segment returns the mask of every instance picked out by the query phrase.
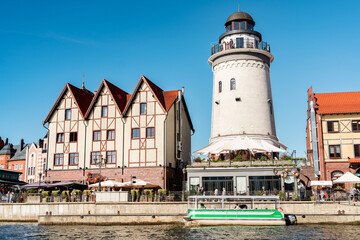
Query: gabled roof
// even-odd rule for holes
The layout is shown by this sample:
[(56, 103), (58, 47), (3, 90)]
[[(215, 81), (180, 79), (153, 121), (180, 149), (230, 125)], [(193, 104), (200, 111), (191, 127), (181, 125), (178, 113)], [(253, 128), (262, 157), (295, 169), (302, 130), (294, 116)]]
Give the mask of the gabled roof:
[(120, 114), (124, 111), (127, 101), (129, 97), (129, 94), (116, 86), (108, 81), (104, 79), (103, 79), (96, 93), (91, 102), (85, 115), (85, 119), (86, 117), (87, 119), (92, 110), (94, 105), (96, 102), (101, 93), (102, 87), (106, 86), (115, 102)]
[(320, 114), (329, 114), (352, 113), (360, 113), (360, 92), (338, 92), (336, 93), (315, 93), (316, 103), (316, 108), (318, 108), (317, 113)]
[(44, 121), (43, 124), (47, 123), (58, 106), (63, 96), (66, 92), (67, 90), (71, 92), (72, 96), (73, 96), (83, 118), (84, 118), (86, 112), (91, 101), (93, 97), (93, 94), (89, 91), (85, 89), (80, 89), (68, 83), (66, 83), (66, 84), (47, 116)]
[(142, 74), (133, 92), (128, 101), (124, 111), (123, 114), (124, 116), (127, 112), (127, 111), (131, 105), (132, 102), (135, 97), (138, 90), (141, 85), (142, 82), (145, 82), (147, 84), (157, 100), (164, 111), (167, 112), (175, 101), (176, 101), (178, 92), (177, 90), (171, 91), (164, 91), (159, 87), (148, 79), (143, 75)]

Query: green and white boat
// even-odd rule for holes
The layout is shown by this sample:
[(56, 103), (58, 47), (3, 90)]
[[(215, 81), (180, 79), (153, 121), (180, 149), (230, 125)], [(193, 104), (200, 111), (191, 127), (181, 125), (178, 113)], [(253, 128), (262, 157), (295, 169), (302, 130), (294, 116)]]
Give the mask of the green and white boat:
[[(280, 198), (277, 196), (202, 196), (190, 196), (188, 202), (188, 215), (185, 219), (188, 225), (286, 225), (285, 213), (278, 209)], [(254, 209), (255, 201), (262, 201), (274, 201), (275, 205), (274, 209)], [(250, 205), (250, 209), (234, 209), (234, 207), (239, 204), (244, 208)], [(189, 207), (194, 203), (194, 209)], [(199, 203), (202, 207), (198, 207)], [(224, 208), (226, 204), (228, 208)]]

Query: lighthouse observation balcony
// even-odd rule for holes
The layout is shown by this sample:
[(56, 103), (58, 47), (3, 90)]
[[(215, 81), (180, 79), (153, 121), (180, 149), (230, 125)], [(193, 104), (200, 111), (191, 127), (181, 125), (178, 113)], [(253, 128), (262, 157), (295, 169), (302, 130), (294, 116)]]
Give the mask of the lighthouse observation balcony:
[(262, 41), (258, 41), (255, 39), (250, 39), (236, 38), (238, 39), (234, 42), (232, 41), (224, 43), (217, 44), (212, 46), (211, 49), (211, 55), (224, 51), (234, 49), (246, 48), (253, 49), (257, 49), (265, 51), (270, 53), (270, 45), (266, 42)]

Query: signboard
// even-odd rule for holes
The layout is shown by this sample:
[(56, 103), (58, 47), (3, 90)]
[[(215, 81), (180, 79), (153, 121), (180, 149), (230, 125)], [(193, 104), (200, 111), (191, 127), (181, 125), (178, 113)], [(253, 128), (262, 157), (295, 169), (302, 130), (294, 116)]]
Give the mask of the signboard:
[(330, 186), (334, 185), (332, 183), (332, 181), (311, 181), (311, 186)]

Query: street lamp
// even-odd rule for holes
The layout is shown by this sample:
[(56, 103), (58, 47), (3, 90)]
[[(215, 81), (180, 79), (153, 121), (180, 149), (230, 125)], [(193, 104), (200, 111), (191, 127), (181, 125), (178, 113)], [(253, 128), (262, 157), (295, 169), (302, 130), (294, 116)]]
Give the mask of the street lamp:
[(95, 163), (95, 164), (99, 166), (99, 187), (98, 191), (101, 191), (101, 167), (106, 164), (106, 160), (101, 154), (96, 158)]

